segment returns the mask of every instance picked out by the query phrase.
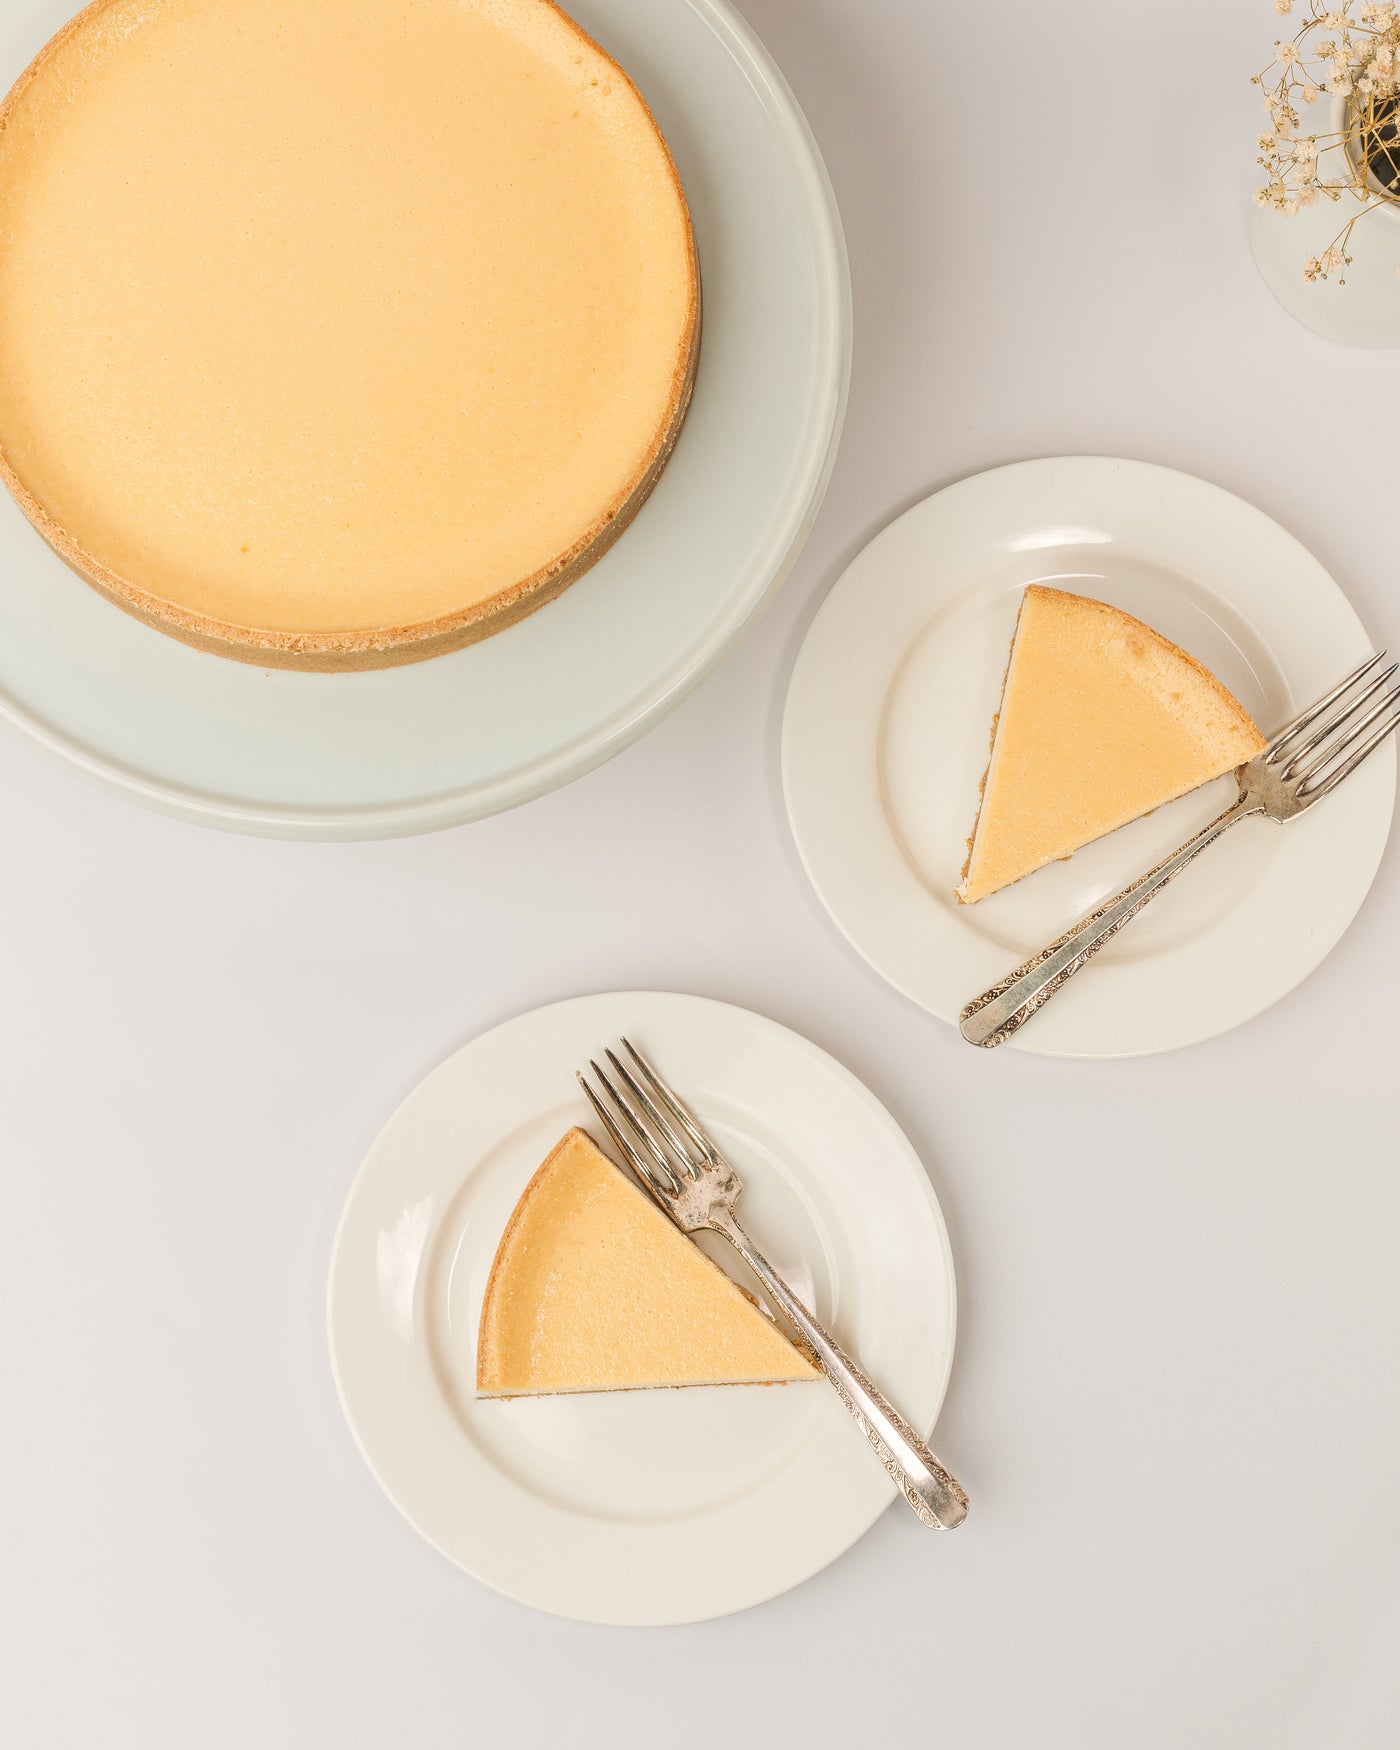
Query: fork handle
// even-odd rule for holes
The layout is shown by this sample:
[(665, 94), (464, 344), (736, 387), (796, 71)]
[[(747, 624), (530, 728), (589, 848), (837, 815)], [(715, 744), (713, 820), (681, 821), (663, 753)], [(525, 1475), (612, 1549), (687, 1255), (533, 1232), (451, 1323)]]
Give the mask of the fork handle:
[(1085, 916), (1062, 935), (962, 1009), (959, 1020), (961, 1034), (969, 1043), (991, 1049), (1009, 1038), (1198, 855), (1238, 821), (1259, 810), (1259, 805), (1241, 798), (1157, 866)]
[(918, 1517), (931, 1529), (951, 1529), (962, 1523), (968, 1511), (968, 1498), (964, 1490), (893, 1407), (770, 1266), (734, 1217), (716, 1212), (715, 1229), (730, 1240), (776, 1304), (801, 1335), (821, 1369), (863, 1431), (886, 1470)]

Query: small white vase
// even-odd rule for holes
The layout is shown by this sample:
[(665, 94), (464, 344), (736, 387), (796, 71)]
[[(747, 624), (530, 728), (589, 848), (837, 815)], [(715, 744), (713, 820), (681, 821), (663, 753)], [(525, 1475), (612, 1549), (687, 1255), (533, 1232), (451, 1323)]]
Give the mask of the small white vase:
[[(1303, 269), (1307, 256), (1323, 254), (1358, 206), (1351, 194), (1337, 202), (1322, 200), (1290, 217), (1268, 208), (1252, 207), (1250, 241), (1256, 263), (1266, 284), (1284, 308), (1314, 332), (1337, 343), (1366, 348), (1400, 348), (1400, 205), (1383, 203), (1357, 220), (1346, 248), (1353, 262), (1346, 270), (1344, 285), (1335, 280), (1306, 282)], [(1345, 99), (1334, 95), (1318, 106), (1317, 127), (1301, 129), (1322, 136), (1342, 130)], [(1318, 172), (1324, 179), (1341, 180), (1348, 174), (1344, 147), (1340, 142), (1322, 151)]]

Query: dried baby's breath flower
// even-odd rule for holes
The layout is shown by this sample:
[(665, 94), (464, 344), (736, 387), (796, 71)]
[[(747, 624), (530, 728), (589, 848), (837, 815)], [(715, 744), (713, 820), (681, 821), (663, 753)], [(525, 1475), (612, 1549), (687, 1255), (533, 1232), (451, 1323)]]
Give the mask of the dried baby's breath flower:
[[(1261, 207), (1288, 214), (1348, 196), (1358, 205), (1327, 249), (1305, 258), (1304, 278), (1344, 280), (1350, 234), (1358, 219), (1382, 204), (1400, 204), (1400, 9), (1395, 0), (1354, 0), (1324, 8), (1320, 0), (1305, 0), (1301, 24), (1291, 40), (1275, 42), (1273, 60), (1255, 79), (1269, 124), (1256, 138), (1264, 181), (1253, 197)], [(1311, 107), (1324, 92), (1344, 99), (1342, 126), (1336, 133), (1299, 137), (1298, 104)], [(1292, 14), (1293, 0), (1273, 0), (1277, 15)], [(1331, 173), (1322, 173), (1324, 153)]]

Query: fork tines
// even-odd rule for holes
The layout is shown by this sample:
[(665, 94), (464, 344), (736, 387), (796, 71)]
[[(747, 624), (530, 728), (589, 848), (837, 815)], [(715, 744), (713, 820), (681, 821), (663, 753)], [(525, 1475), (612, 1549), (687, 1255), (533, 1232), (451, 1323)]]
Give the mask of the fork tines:
[(1282, 764), (1280, 776), (1296, 785), (1300, 794), (1310, 800), (1326, 794), (1353, 772), (1400, 724), (1400, 683), (1395, 682), (1400, 663), (1394, 662), (1378, 673), (1387, 653), (1382, 649), (1278, 733), (1259, 758), (1268, 766)]
[(683, 1178), (694, 1180), (714, 1162), (714, 1150), (686, 1106), (640, 1052), (624, 1037), (620, 1042), (632, 1064), (630, 1068), (611, 1048), (605, 1052), (612, 1074), (590, 1059), (589, 1068), (606, 1097), (605, 1102), (580, 1072), (579, 1083), (614, 1143), (647, 1188), (663, 1199), (679, 1195)]

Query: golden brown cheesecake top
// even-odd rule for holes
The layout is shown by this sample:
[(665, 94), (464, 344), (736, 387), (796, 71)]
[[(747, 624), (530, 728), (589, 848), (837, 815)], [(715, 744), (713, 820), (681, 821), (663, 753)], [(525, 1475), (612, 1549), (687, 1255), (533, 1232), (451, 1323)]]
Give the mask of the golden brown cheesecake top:
[(1264, 740), (1242, 705), (1195, 659), (1140, 621), (1105, 603), (1037, 585), (1023, 594), (978, 820), (958, 897), (967, 904), (980, 900), (1048, 863), (1235, 768), (1263, 748)]
[(696, 330), (697, 284), (687, 209), (664, 141), (629, 78), (547, 0), (99, 0), (51, 44), (10, 95), (0, 131), (0, 454), (22, 502), (103, 569), (198, 619), (284, 633), (429, 624), (520, 586), (598, 535), (655, 461), (683, 407)]
[(816, 1378), (816, 1370), (728, 1277), (598, 1150), (585, 1131), (574, 1129), (563, 1138), (525, 1189), (500, 1243), (484, 1298), (478, 1352), (478, 1391), (485, 1396), (506, 1396), (727, 1383), (769, 1383)]

